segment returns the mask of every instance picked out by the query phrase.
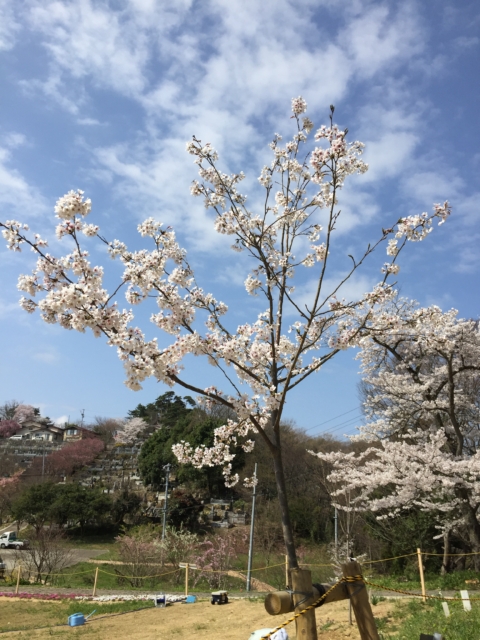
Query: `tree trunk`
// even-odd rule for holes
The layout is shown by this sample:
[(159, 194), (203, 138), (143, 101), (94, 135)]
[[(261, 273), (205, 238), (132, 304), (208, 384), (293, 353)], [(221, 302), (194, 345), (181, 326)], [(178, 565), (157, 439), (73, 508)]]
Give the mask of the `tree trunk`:
[(444, 543), (444, 552), (441, 570), (441, 575), (444, 575), (448, 573), (450, 569), (449, 553), (450, 547), (449, 543), (450, 539), (450, 531), (446, 530), (443, 537)]
[[(466, 522), (470, 544), (473, 552), (479, 554), (480, 552), (480, 524), (477, 519), (475, 509), (470, 504), (468, 492), (467, 489), (457, 489), (456, 494), (461, 500), (461, 509)], [(473, 559), (475, 571), (480, 571), (480, 555), (473, 555)]]
[(278, 497), (280, 507), (282, 527), (285, 545), (286, 553), (288, 557), (288, 562), (290, 570), (294, 569), (298, 569), (298, 565), (293, 536), (293, 530), (289, 512), (286, 488), (281, 450), (278, 442), (273, 452), (274, 467)]

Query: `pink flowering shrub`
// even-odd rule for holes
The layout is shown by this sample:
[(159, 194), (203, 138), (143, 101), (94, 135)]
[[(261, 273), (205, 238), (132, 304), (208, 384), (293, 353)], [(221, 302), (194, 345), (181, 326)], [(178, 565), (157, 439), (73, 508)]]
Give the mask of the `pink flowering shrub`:
[(220, 534), (214, 535), (200, 543), (200, 553), (194, 558), (194, 562), (201, 570), (196, 573), (194, 584), (196, 585), (203, 578), (207, 581), (211, 589), (218, 589), (225, 588), (228, 582), (228, 571), (232, 569), (234, 561), (237, 559), (239, 552), (244, 551), (247, 539), (247, 535), (238, 531), (231, 531), (224, 535)]
[[(54, 476), (64, 475), (69, 476), (76, 470), (81, 468), (93, 462), (98, 455), (104, 450), (105, 446), (104, 441), (94, 437), (66, 444), (63, 448), (45, 457), (44, 470), (45, 475)], [(32, 464), (32, 474), (41, 473), (43, 462), (41, 458), (37, 457)]]
[(0, 423), (0, 438), (8, 438), (14, 435), (22, 428), (18, 421), (12, 420), (2, 420)]

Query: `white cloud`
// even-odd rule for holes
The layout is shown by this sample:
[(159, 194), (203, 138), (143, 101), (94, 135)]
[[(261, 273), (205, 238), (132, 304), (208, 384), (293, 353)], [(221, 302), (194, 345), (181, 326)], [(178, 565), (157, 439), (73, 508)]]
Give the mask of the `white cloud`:
[(28, 183), (24, 176), (16, 169), (11, 166), (12, 162), (12, 153), (5, 147), (0, 147), (0, 215), (3, 220), (10, 219), (15, 216), (19, 217), (23, 220), (41, 214), (47, 210), (47, 205), (44, 198), (37, 189)]
[(69, 417), (70, 416), (64, 415), (54, 419), (53, 422), (58, 426), (62, 426), (68, 423)]
[(77, 119), (77, 123), (83, 126), (92, 126), (103, 125), (101, 124), (103, 123), (96, 119), (92, 118), (84, 117), (86, 118), (79, 118)]
[(406, 3), (395, 13), (390, 7), (372, 5), (352, 20), (341, 34), (340, 40), (350, 54), (350, 58), (359, 74), (364, 77), (370, 78), (388, 65), (393, 67), (420, 52), (424, 46), (424, 40), (421, 36), (422, 31), (418, 18), (415, 14), (412, 3)]
[(60, 361), (60, 357), (58, 351), (53, 347), (46, 349), (38, 350), (40, 351), (33, 352), (32, 357), (36, 360), (46, 364), (55, 364)]
[(0, 50), (9, 50), (15, 45), (15, 36), (20, 29), (20, 25), (15, 18), (14, 13), (14, 4), (15, 0), (0, 0)]

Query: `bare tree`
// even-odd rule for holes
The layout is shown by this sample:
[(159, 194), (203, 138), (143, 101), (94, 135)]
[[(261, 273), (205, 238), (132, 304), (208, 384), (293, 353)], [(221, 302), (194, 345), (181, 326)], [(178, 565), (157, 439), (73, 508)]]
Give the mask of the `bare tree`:
[(15, 564), (22, 566), (24, 571), (37, 582), (41, 583), (42, 581), (46, 584), (48, 580), (52, 575), (60, 572), (70, 564), (73, 558), (73, 552), (64, 545), (65, 539), (64, 533), (60, 529), (52, 528), (43, 528), (31, 535), (27, 549), (15, 550)]
[(21, 403), (16, 400), (6, 401), (3, 405), (0, 405), (0, 420), (12, 420), (15, 414), (16, 409)]

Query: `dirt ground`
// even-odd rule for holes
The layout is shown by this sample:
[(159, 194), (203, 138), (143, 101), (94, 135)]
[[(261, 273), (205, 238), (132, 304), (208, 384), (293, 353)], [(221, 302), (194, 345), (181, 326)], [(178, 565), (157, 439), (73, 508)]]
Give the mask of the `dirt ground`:
[[(83, 640), (178, 640), (195, 638), (213, 640), (247, 640), (253, 631), (262, 628), (273, 628), (284, 620), (285, 616), (271, 616), (266, 613), (261, 599), (255, 600), (234, 600), (223, 606), (212, 606), (209, 601), (199, 601), (193, 604), (176, 604), (163, 608), (156, 608), (104, 618), (92, 618), (84, 627), (52, 627), (44, 629), (2, 633), (2, 638), (19, 640), (60, 639), (72, 638)], [(352, 627), (348, 622), (348, 602), (338, 602), (318, 609), (316, 613), (319, 638), (323, 640), (360, 640), (355, 621)], [(35, 615), (39, 627), (49, 623), (41, 611), (40, 603), (23, 602), (24, 608), (10, 598), (0, 598), (0, 616), (4, 627), (6, 620), (14, 627), (26, 625), (26, 615)], [(374, 615), (385, 622), (395, 605), (390, 601), (378, 603), (374, 608)], [(94, 603), (78, 603), (78, 611), (87, 614), (94, 608)], [(286, 629), (290, 639), (295, 638), (295, 626), (292, 622)], [(45, 603), (50, 608), (54, 603)]]

